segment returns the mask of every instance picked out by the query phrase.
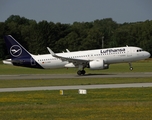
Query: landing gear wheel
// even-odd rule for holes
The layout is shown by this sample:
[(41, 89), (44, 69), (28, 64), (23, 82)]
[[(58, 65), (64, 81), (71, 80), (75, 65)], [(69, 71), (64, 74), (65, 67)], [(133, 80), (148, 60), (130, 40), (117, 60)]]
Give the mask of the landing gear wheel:
[(80, 75), (81, 75), (81, 70), (77, 71), (77, 74)]
[(85, 74), (85, 70), (78, 70), (77, 73), (79, 75), (84, 75)]
[(85, 70), (82, 70), (81, 73), (83, 76), (85, 74)]
[(131, 72), (133, 69), (133, 67), (130, 67)]

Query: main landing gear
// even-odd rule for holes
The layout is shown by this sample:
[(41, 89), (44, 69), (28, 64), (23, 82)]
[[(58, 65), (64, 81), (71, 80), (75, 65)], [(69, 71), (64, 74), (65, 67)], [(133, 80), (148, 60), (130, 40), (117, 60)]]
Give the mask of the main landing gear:
[(130, 62), (129, 64), (131, 72), (133, 69), (132, 65), (131, 64)]
[(77, 73), (79, 75), (84, 75), (86, 73), (85, 70), (78, 70)]

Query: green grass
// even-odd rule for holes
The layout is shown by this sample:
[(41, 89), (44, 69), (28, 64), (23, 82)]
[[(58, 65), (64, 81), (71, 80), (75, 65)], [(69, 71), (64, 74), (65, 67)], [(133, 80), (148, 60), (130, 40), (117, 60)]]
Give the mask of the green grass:
[(46, 91), (26, 92), (1, 93), (0, 102), (0, 109), (1, 113), (0, 115), (0, 119), (5, 120), (61, 120), (123, 120), (151, 120), (152, 116), (152, 88), (124, 88), (120, 89), (104, 89), (88, 90), (86, 95), (79, 95), (77, 90), (65, 90), (63, 96), (59, 95), (59, 91)]

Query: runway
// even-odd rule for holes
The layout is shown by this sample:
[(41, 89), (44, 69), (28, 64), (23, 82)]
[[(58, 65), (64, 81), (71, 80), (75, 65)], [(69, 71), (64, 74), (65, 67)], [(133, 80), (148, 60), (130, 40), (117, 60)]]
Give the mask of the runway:
[(0, 75), (0, 80), (18, 80), (16, 79), (20, 80), (25, 79), (25, 80), (30, 79), (52, 79), (59, 78), (57, 79), (68, 78), (125, 78), (123, 77), (127, 78), (134, 77), (138, 78), (141, 77), (139, 78), (144, 77), (152, 77), (152, 72), (139, 72), (135, 73), (135, 72), (133, 73), (117, 73), (101, 74), (87, 74), (83, 76), (79, 76), (75, 74), (26, 74), (10, 75)]
[[(137, 78), (146, 77), (152, 77), (152, 72), (139, 72), (137, 73), (119, 73), (101, 74), (87, 74), (83, 76), (79, 76), (74, 74), (29, 74), (11, 75), (0, 75), (0, 80), (15, 80), (19, 79), (20, 80), (25, 79), (23, 80), (34, 79), (52, 79), (59, 78), (57, 79), (70, 78), (125, 78), (123, 77), (128, 78), (126, 77), (130, 78), (133, 77)], [(11, 88), (0, 88), (0, 92), (12, 92), (27, 91), (31, 91), (48, 90), (64, 90), (81, 89), (96, 89), (113, 88), (126, 88), (131, 87), (129, 88), (136, 87), (152, 87), (152, 83), (131, 83), (129, 84), (113, 84), (95, 85), (84, 85), (66, 86), (54, 86), (36, 87), (29, 87)]]
[(113, 84), (97, 85), (84, 85), (68, 86), (54, 86), (38, 87), (29, 87), (13, 88), (0, 88), (0, 92), (15, 92), (28, 91), (32, 91), (47, 90), (67, 90), (82, 89), (98, 89), (113, 88), (126, 88), (141, 87), (152, 87), (152, 83), (131, 83), (129, 84)]

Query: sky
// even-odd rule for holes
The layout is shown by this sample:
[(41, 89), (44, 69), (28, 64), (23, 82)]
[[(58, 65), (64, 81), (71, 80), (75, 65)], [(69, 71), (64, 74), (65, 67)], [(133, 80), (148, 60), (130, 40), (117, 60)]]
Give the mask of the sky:
[(38, 22), (45, 20), (49, 22), (53, 22), (56, 23), (58, 22), (71, 24), (75, 22), (91, 22), (98, 19), (112, 18), (115, 22), (119, 23), (123, 23), (128, 22), (126, 23), (134, 22), (150, 20), (152, 20), (152, 9), (151, 4), (152, 6), (152, 0), (0, 0), (0, 22), (4, 22), (10, 15), (19, 15), (20, 17), (24, 17), (28, 19), (32, 19), (37, 21)]

